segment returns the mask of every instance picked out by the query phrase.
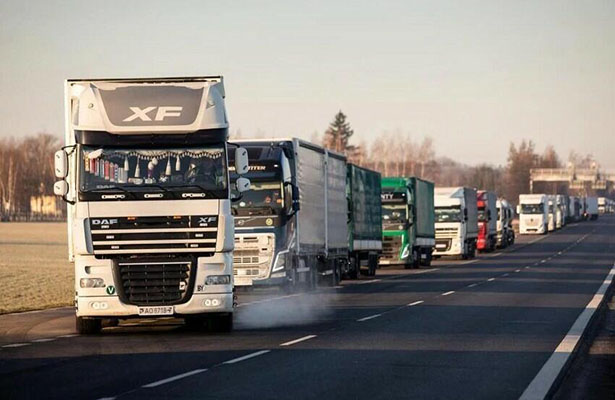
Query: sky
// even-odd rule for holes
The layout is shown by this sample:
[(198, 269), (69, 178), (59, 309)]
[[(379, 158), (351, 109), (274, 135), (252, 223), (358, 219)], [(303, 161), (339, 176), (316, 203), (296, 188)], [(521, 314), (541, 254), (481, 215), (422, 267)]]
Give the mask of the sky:
[(309, 139), (317, 132), (322, 134), (339, 109), (345, 113), (355, 132), (352, 140), (368, 142), (386, 131), (409, 135), (417, 141), (429, 135), (434, 141), (437, 154), (469, 164), (505, 164), (510, 142), (532, 139), (540, 151), (550, 143), (565, 160), (570, 152), (592, 153), (604, 169), (615, 170), (615, 1), (522, 0), (448, 1), (230, 1), (30, 1), (0, 0), (0, 137), (22, 137), (43, 131), (63, 136), (63, 81), (68, 78), (80, 78), (224, 75), (231, 132), (240, 131), (245, 138), (255, 134), (277, 137), (297, 136)]

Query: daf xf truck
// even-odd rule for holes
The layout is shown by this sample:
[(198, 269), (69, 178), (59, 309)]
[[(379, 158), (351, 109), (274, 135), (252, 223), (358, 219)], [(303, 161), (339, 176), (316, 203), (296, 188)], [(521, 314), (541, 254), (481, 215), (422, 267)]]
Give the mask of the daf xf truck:
[(548, 227), (549, 223), (549, 201), (547, 195), (543, 194), (521, 194), (519, 197), (519, 203), (517, 207), (517, 212), (519, 215), (519, 230), (520, 234), (547, 234), (549, 231)]
[(434, 254), (436, 256), (457, 256), (465, 259), (474, 257), (477, 249), (478, 227), (477, 195), (475, 189), (463, 187), (444, 187), (435, 189), (436, 244)]
[[(189, 324), (199, 325), (207, 321), (223, 332), (232, 329), (234, 304), (232, 268), (233, 234), (227, 155), (232, 148), (235, 152), (241, 174), (247, 171), (247, 153), (228, 144), (228, 124), (224, 101), (225, 95), (222, 76), (210, 77), (146, 79), (67, 80), (65, 86), (66, 145), (55, 154), (55, 173), (60, 180), (54, 186), (54, 192), (68, 202), (68, 229), (69, 259), (74, 263), (76, 322), (77, 332), (87, 334), (100, 331), (103, 320), (117, 321), (124, 318), (181, 317)], [(243, 192), (249, 188), (249, 180), (242, 178), (237, 181), (238, 191)]]
[(347, 162), (344, 156), (327, 150), (320, 146), (297, 138), (280, 139), (240, 140), (235, 141), (249, 152), (250, 167), (247, 177), (251, 180), (251, 190), (233, 205), (235, 220), (235, 239), (234, 270), (236, 286), (278, 286), (290, 292), (300, 289), (312, 289), (318, 285), (334, 285), (338, 283), (342, 273), (348, 266), (348, 213), (346, 193)]
[(427, 266), (431, 265), (433, 251), (435, 243), (434, 183), (414, 177), (387, 177), (382, 179), (382, 203), (383, 251), (380, 261), (380, 265), (402, 264), (406, 268), (417, 268), (421, 265)]

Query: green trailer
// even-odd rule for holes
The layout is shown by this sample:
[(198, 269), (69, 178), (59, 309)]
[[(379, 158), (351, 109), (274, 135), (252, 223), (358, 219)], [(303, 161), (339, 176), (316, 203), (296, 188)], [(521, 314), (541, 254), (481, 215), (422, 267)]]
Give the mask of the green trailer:
[(403, 264), (405, 268), (417, 268), (421, 265), (427, 266), (431, 265), (432, 255), (435, 244), (434, 183), (414, 177), (388, 177), (381, 180), (382, 190), (382, 203), (383, 249), (379, 264)]
[(379, 256), (382, 250), (382, 229), (381, 190), (381, 177), (380, 173), (351, 164), (347, 164), (347, 179), (348, 223), (349, 263), (345, 275), (350, 278), (356, 278), (361, 272), (371, 276), (375, 275)]

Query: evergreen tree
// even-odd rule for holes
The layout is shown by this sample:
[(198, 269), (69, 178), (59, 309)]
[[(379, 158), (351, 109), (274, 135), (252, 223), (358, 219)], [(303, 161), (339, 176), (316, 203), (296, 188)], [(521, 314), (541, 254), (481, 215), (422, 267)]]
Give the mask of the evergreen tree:
[(340, 110), (335, 116), (334, 121), (329, 126), (325, 133), (323, 141), (323, 145), (327, 148), (346, 155), (349, 157), (353, 157), (357, 152), (359, 148), (348, 143), (354, 132), (350, 125), (346, 119), (346, 115)]

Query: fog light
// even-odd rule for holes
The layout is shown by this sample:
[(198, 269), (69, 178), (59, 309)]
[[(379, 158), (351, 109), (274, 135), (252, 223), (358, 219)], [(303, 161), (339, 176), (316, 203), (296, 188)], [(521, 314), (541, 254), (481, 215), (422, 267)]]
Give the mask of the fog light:
[(104, 279), (100, 278), (81, 278), (80, 281), (80, 287), (83, 288), (98, 288), (105, 287)]
[(225, 285), (230, 284), (231, 278), (230, 280), (230, 275), (211, 275), (206, 278), (205, 285)]
[(215, 298), (211, 299), (208, 298), (203, 301), (204, 306), (209, 307), (217, 307), (221, 305), (222, 303), (222, 301), (218, 299)]
[(95, 310), (105, 310), (109, 307), (108, 306), (107, 302), (102, 302), (96, 301), (90, 303), (90, 307), (94, 309)]

